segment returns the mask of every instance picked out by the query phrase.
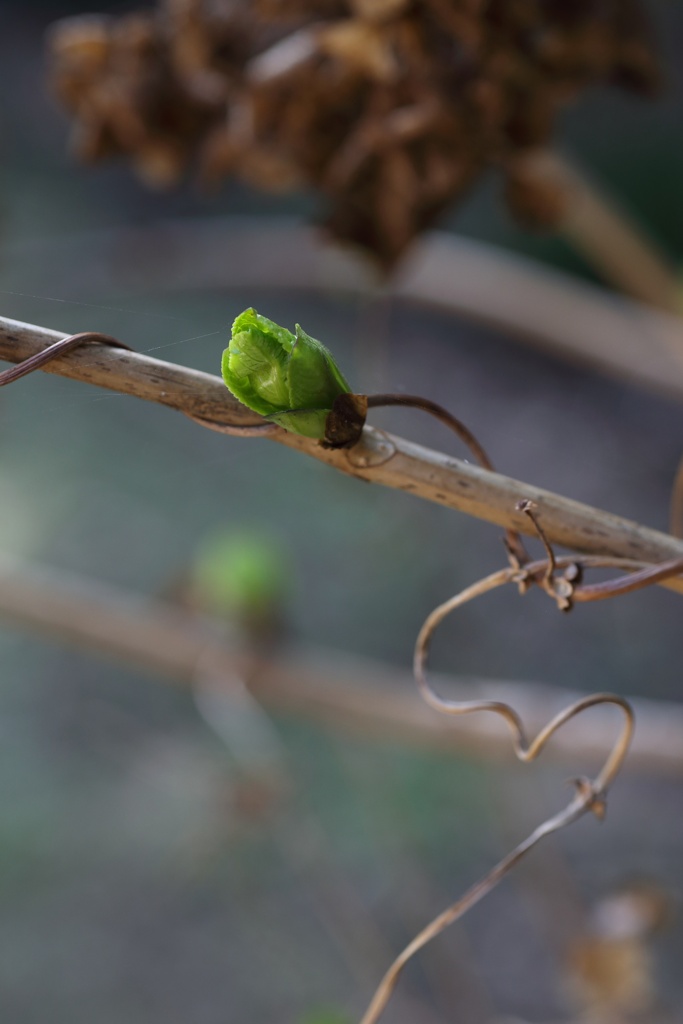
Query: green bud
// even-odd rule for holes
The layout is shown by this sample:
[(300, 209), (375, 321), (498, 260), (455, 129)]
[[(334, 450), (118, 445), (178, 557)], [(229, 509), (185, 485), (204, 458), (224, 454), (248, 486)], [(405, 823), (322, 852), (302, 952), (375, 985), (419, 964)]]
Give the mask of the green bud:
[(263, 617), (285, 602), (288, 588), (289, 568), (283, 551), (275, 539), (255, 531), (225, 530), (210, 536), (200, 546), (192, 570), (193, 587), (203, 608), (216, 615), (239, 615), (245, 618)]
[(235, 318), (230, 345), (223, 353), (222, 374), (226, 385), (235, 397), (247, 407), (292, 432), (320, 440), (325, 440), (327, 419), (337, 399), (352, 391), (325, 346), (305, 333), (297, 323), (295, 335), (250, 308)]

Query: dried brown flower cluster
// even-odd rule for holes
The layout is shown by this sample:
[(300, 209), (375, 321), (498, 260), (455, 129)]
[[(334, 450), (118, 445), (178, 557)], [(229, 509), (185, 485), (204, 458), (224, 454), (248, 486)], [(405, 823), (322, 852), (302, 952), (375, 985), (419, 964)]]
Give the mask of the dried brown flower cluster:
[(506, 197), (515, 214), (532, 224), (552, 224), (561, 213), (559, 198), (525, 177), (522, 155), (549, 141), (559, 109), (593, 83), (617, 83), (647, 94), (657, 88), (658, 74), (638, 0), (255, 0), (161, 0), (157, 10), (113, 19), (103, 15), (65, 20), (54, 26), (50, 41), (56, 92), (76, 119), (75, 146), (82, 159), (95, 160), (123, 153), (149, 181), (164, 185), (175, 182), (194, 161), (203, 180), (214, 183), (234, 174), (261, 188), (279, 190), (313, 186), (327, 197), (327, 228), (338, 239), (362, 246), (391, 267), (413, 241), (492, 164), (507, 176)]

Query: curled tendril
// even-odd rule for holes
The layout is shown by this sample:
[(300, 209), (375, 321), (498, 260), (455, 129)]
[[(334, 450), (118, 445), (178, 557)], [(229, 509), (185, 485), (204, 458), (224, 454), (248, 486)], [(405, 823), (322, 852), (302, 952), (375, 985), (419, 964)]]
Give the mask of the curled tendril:
[[(111, 336), (98, 332), (86, 331), (64, 337), (24, 360), (0, 373), (0, 387), (10, 384), (37, 370), (42, 369), (55, 359), (65, 355), (84, 344), (93, 343), (103, 344), (129, 351), (133, 351), (129, 345)], [(281, 430), (278, 426), (269, 422), (253, 425), (227, 424), (220, 423), (185, 412), (188, 418), (209, 429), (223, 433), (242, 437), (270, 435)]]
[[(427, 413), (449, 428), (463, 443), (482, 467), (490, 471), (495, 471), (492, 461), (483, 446), (472, 432), (464, 423), (443, 407), (434, 401), (419, 396), (403, 394), (388, 393), (367, 396), (367, 409), (395, 406), (419, 409)], [(504, 535), (505, 546), (512, 566), (518, 569), (530, 560), (519, 534), (515, 529), (507, 528)]]
[[(511, 706), (501, 701), (455, 701), (444, 698), (433, 689), (427, 675), (427, 666), (432, 637), (438, 627), (452, 612), (478, 597), (509, 583), (525, 588), (532, 583), (538, 584), (565, 610), (575, 602), (586, 602), (610, 598), (639, 589), (683, 572), (683, 559), (655, 565), (634, 560), (595, 556), (556, 557), (538, 525), (532, 503), (524, 503), (522, 510), (531, 515), (549, 557), (518, 568), (508, 566), (471, 585), (433, 610), (424, 623), (417, 638), (414, 656), (414, 672), (419, 691), (426, 702), (437, 711), (452, 715), (490, 711), (503, 718), (511, 732), (513, 749), (520, 762), (529, 763), (537, 758), (553, 735), (569, 721), (591, 708), (600, 705), (614, 705), (624, 714), (622, 727), (601, 769), (593, 779), (582, 777), (575, 780), (575, 794), (567, 806), (542, 823), (459, 899), (431, 921), (396, 958), (382, 979), (360, 1024), (376, 1024), (386, 1007), (405, 965), (415, 954), (492, 890), (515, 865), (545, 837), (565, 827), (590, 811), (601, 820), (605, 812), (607, 791), (623, 764), (634, 731), (634, 715), (629, 702), (618, 694), (598, 693), (582, 698), (554, 716), (532, 740), (528, 739), (521, 718)], [(579, 582), (583, 571), (596, 568), (615, 568), (624, 571), (625, 575), (603, 583), (584, 585)]]
[[(449, 614), (470, 601), (507, 583), (517, 582), (517, 574), (510, 568), (505, 568), (477, 582), (438, 607), (428, 616), (417, 638), (414, 657), (414, 673), (422, 697), (430, 706), (443, 713), (457, 715), (480, 711), (494, 712), (504, 718), (512, 733), (514, 753), (522, 762), (529, 763), (537, 757), (553, 733), (571, 718), (590, 707), (604, 703), (613, 703), (628, 711), (627, 718), (631, 717), (629, 704), (617, 695), (599, 694), (583, 698), (554, 717), (531, 742), (527, 738), (520, 717), (509, 705), (498, 701), (452, 701), (442, 697), (432, 687), (427, 676), (427, 663), (432, 638), (437, 627)], [(599, 774), (590, 786), (596, 797), (606, 789), (621, 765), (630, 737), (630, 727), (622, 736)], [(603, 566), (618, 560), (592, 558), (557, 560), (560, 565), (565, 561), (570, 564), (589, 562), (593, 567), (597, 561)], [(548, 562), (544, 561), (529, 564), (527, 570), (530, 575), (547, 571)], [(574, 599), (578, 599), (582, 588), (575, 588)]]
[(85, 343), (98, 343), (129, 350), (130, 346), (111, 336), (98, 332), (81, 332), (60, 339), (39, 352), (12, 367), (0, 372), (0, 386), (5, 386), (38, 369), (42, 368), (57, 357), (62, 356)]

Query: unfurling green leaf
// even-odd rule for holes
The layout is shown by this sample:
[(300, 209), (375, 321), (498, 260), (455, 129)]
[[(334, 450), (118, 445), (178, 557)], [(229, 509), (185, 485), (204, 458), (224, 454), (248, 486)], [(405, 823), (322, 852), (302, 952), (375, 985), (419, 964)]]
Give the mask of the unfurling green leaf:
[(295, 334), (260, 315), (253, 309), (247, 309), (234, 320), (230, 345), (223, 353), (222, 368), (223, 379), (233, 395), (247, 407), (292, 432), (325, 441), (328, 417), (339, 397), (351, 393), (351, 389), (324, 345), (308, 335), (297, 324)]

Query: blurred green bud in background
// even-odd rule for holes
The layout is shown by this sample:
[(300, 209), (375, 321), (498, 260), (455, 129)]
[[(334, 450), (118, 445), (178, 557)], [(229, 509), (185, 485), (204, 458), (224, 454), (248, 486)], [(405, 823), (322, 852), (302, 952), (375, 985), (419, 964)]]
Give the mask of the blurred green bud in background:
[(350, 393), (351, 389), (324, 345), (308, 335), (296, 324), (296, 335), (249, 308), (234, 320), (230, 345), (223, 353), (222, 372), (224, 381), (234, 396), (247, 407), (292, 432), (320, 440), (325, 440), (327, 419), (337, 399)]
[(200, 604), (205, 610), (219, 617), (234, 617), (246, 622), (264, 621), (278, 615), (286, 600), (289, 576), (286, 557), (280, 546), (270, 536), (254, 531), (237, 531), (233, 530), (222, 531), (206, 539), (198, 549), (192, 573), (193, 589)]

